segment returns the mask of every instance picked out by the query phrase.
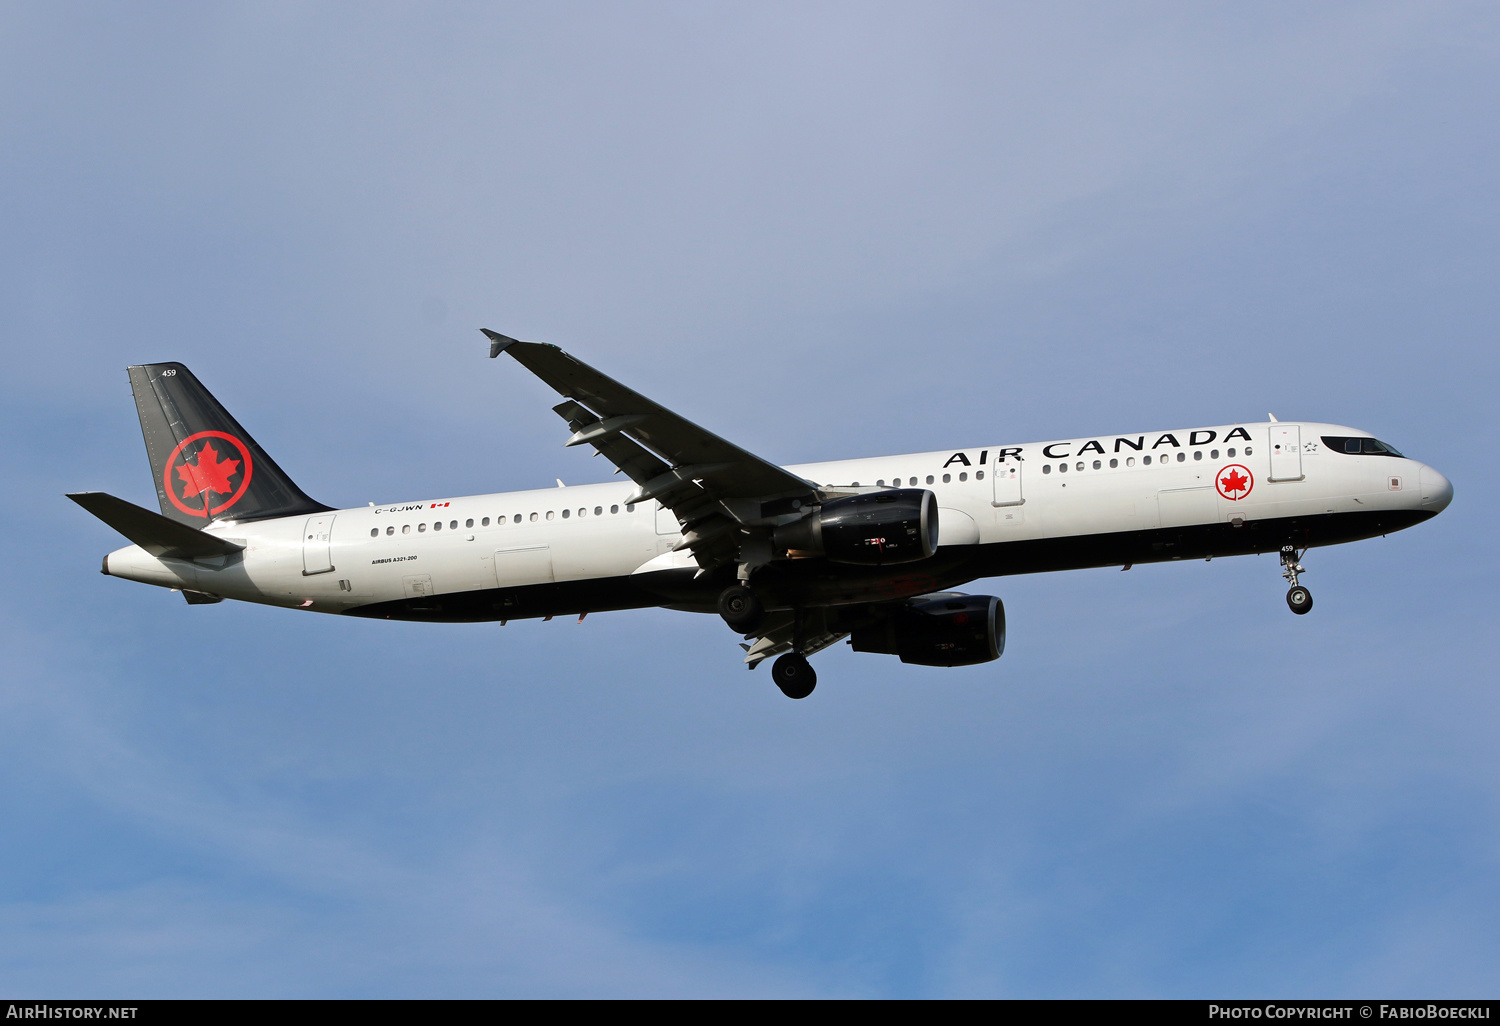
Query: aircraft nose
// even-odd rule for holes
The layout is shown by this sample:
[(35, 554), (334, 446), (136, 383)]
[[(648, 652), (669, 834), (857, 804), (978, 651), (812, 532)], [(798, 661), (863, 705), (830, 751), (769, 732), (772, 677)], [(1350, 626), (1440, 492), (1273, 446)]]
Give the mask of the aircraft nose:
[(1453, 496), (1453, 485), (1443, 474), (1424, 464), (1420, 473), (1420, 501), (1421, 507), (1434, 513), (1440, 512), (1450, 504)]

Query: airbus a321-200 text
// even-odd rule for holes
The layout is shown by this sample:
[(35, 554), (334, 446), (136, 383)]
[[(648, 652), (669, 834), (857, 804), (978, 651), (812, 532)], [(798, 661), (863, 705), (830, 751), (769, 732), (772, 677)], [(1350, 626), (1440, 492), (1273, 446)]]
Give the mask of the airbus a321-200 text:
[(853, 649), (929, 666), (971, 665), (998, 659), (1006, 641), (1001, 599), (953, 590), (976, 579), (1026, 573), (1277, 552), (1292, 612), (1305, 615), (1313, 606), (1300, 563), (1307, 549), (1385, 535), (1425, 521), (1449, 505), (1453, 487), (1442, 474), (1359, 429), (1319, 423), (1270, 421), (953, 450), (782, 467), (764, 460), (648, 399), (552, 345), (520, 341), (487, 330), (492, 358), (506, 353), (565, 398), (554, 409), (572, 432), (565, 444), (591, 446), (624, 476), (606, 483), (333, 509), (305, 495), (181, 363), (135, 365), (128, 369), (161, 510), (160, 514), (99, 491), (69, 496), (134, 543), (104, 556), (103, 574), (181, 591), (190, 604), (230, 598), (309, 611), (398, 620), (465, 622), (557, 617), (650, 606), (718, 614), (742, 641), (745, 665), (772, 659), (775, 684), (792, 699), (810, 695), (817, 680), (808, 657), (846, 638)]

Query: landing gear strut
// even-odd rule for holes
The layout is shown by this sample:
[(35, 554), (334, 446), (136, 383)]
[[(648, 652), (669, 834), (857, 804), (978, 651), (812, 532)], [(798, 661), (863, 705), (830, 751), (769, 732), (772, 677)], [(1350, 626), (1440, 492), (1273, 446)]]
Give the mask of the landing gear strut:
[(1300, 555), (1292, 545), (1284, 545), (1280, 551), (1280, 559), (1283, 569), (1283, 576), (1291, 586), (1285, 598), (1292, 612), (1299, 615), (1307, 614), (1314, 604), (1309, 589), (1299, 584), (1298, 575), (1307, 571), (1300, 563)]
[(787, 697), (793, 699), (802, 699), (811, 694), (816, 685), (816, 674), (808, 660), (800, 654), (794, 652), (783, 655), (776, 660), (772, 667), (772, 679)]
[(719, 614), (732, 629), (741, 634), (748, 634), (756, 630), (764, 620), (765, 614), (764, 606), (752, 590), (747, 586), (736, 584), (724, 589), (718, 598), (717, 607)]

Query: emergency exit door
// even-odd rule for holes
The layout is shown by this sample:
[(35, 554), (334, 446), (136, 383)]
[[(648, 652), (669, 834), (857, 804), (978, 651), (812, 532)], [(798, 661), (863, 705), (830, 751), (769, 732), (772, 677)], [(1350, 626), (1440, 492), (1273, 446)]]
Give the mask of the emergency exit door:
[(681, 527), (675, 514), (671, 509), (658, 502), (655, 504), (655, 527), (658, 535), (675, 535), (681, 533)]
[(1022, 463), (1017, 456), (1003, 456), (997, 458), (991, 468), (993, 494), (992, 503), (995, 507), (1020, 505), (1025, 501), (1022, 492)]
[(333, 571), (334, 567), (331, 561), (331, 527), (335, 518), (334, 514), (307, 518), (303, 531), (304, 577)]

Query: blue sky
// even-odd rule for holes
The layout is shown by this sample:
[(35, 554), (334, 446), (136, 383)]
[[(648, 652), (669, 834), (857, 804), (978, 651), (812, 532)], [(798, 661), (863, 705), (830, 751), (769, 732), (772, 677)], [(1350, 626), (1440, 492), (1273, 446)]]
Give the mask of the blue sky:
[[(0, 6), (0, 313), (5, 565), (0, 637), (0, 985), (11, 994), (167, 996), (533, 996), (578, 995), (1158, 996), (1493, 995), (1500, 981), (1500, 875), (1495, 464), (1500, 12), (1477, 4), (1095, 5), (54, 5)], [(1257, 419), (1266, 413), (1357, 425), (1445, 471), (1458, 496), (1444, 516), (1411, 532), (1309, 554), (1314, 613), (1292, 618), (1271, 557), (979, 581), (1007, 603), (1011, 640), (998, 664), (936, 671), (836, 648), (819, 657), (820, 690), (796, 704), (740, 665), (734, 637), (712, 618), (651, 610), (509, 626), (370, 623), (224, 603), (210, 608), (96, 573), (116, 537), (61, 496), (92, 487), (149, 505), (153, 495), (123, 366), (185, 361), (308, 492), (334, 506), (600, 480), (597, 460), (564, 448), (551, 393), (507, 361), (486, 362), (478, 325), (558, 344), (767, 458), (787, 462)]]

